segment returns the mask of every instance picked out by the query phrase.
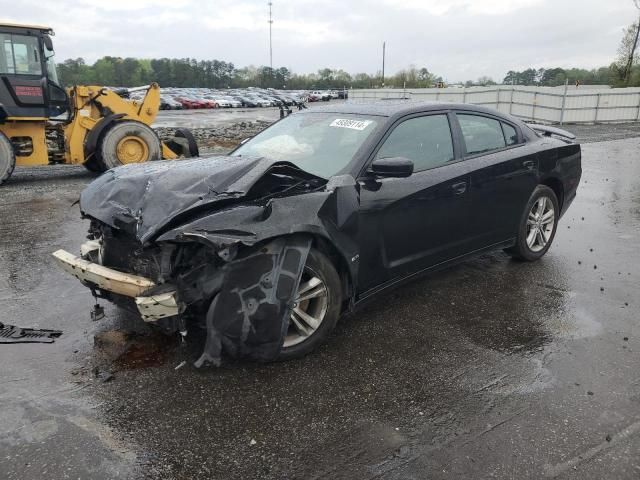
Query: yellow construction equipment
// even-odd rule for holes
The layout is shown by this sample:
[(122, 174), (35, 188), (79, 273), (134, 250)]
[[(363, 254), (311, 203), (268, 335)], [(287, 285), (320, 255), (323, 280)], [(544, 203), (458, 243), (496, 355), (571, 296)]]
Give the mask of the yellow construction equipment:
[[(162, 142), (150, 126), (156, 118), (160, 104), (160, 90), (157, 84), (129, 89), (113, 89), (100, 86), (76, 86), (65, 89), (59, 85), (53, 57), (52, 30), (43, 26), (0, 24), (0, 185), (9, 178), (16, 165), (82, 164), (91, 171), (103, 171), (124, 164), (199, 155), (194, 138), (188, 130), (180, 128), (169, 142)], [(146, 91), (141, 100), (131, 100), (128, 95), (139, 90)]]

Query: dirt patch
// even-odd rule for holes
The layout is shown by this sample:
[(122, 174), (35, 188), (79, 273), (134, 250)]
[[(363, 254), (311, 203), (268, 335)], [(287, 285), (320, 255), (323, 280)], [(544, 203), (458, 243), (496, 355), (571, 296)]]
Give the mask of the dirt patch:
[(163, 365), (173, 354), (176, 344), (175, 339), (159, 333), (154, 333), (147, 335), (140, 335), (118, 330), (109, 330), (95, 335), (94, 342), (97, 363), (113, 372), (158, 366)]

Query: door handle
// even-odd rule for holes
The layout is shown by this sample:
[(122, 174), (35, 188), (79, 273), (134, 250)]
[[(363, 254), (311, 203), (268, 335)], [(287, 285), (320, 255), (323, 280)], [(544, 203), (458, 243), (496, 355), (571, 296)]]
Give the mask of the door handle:
[(529, 160), (522, 162), (522, 166), (530, 170), (534, 169), (535, 165), (535, 162), (530, 160)]
[(467, 183), (465, 182), (458, 182), (460, 183), (453, 184), (451, 187), (455, 194), (459, 195), (465, 193), (467, 188)]

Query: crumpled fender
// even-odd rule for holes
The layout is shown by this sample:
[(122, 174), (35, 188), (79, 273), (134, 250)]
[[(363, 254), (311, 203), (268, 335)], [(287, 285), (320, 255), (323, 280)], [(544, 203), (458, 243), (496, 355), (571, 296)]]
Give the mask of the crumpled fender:
[(219, 366), (223, 349), (232, 357), (244, 357), (259, 361), (270, 361), (276, 359), (282, 347), (288, 326), (288, 318), (293, 307), (294, 298), (311, 245), (311, 238), (302, 234), (278, 238), (262, 246), (250, 249), (235, 259), (223, 265), (221, 269), (222, 279), (222, 288), (215, 296), (206, 315), (207, 336), (203, 353), (195, 363), (196, 368), (209, 363)]
[(252, 246), (282, 236), (297, 234), (307, 234), (323, 238), (336, 248), (347, 266), (352, 282), (356, 284), (359, 262), (359, 250), (357, 240), (359, 228), (359, 189), (353, 177), (345, 175), (340, 177), (334, 177), (327, 185), (325, 190), (296, 196), (275, 198), (263, 205), (251, 204), (243, 204), (208, 214), (167, 232), (157, 238), (156, 242), (201, 242), (213, 248), (224, 261), (233, 259), (240, 246)]

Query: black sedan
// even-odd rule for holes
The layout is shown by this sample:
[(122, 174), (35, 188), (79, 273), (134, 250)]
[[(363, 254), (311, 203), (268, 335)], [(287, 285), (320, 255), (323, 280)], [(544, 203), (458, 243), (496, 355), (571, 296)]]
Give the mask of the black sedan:
[(551, 127), (530, 125), (490, 109), (462, 104), (383, 103), (363, 105), (347, 104), (303, 111), (287, 116), (225, 156), (127, 165), (107, 172), (88, 186), (81, 196), (81, 213), (90, 220), (89, 239), (78, 257), (62, 250), (54, 253), (60, 265), (100, 296), (138, 310), (145, 321), (187, 336), (207, 339), (196, 364), (219, 363), (223, 354), (265, 361), (294, 358), (307, 354), (326, 339), (343, 312), (355, 309), (374, 296), (413, 278), (493, 249), (503, 249), (521, 260), (536, 261), (550, 249), (560, 218), (574, 199), (581, 174), (581, 151), (570, 133)]

